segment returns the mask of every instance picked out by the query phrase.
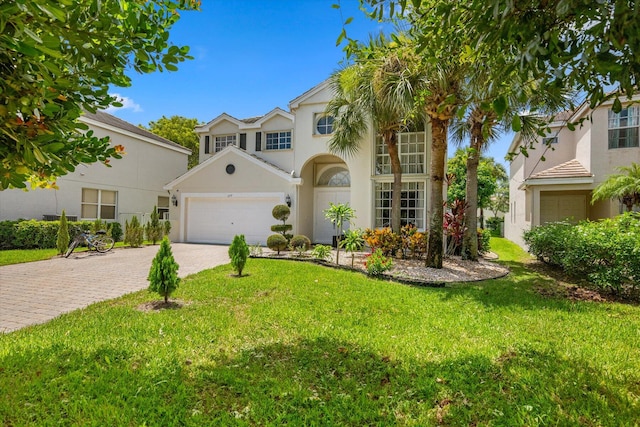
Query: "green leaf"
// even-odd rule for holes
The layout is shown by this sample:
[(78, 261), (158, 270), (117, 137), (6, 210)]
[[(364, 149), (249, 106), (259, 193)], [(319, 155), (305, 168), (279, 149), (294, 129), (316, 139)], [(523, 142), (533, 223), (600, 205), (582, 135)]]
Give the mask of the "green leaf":
[(512, 129), (514, 132), (518, 132), (521, 130), (522, 126), (521, 119), (519, 115), (515, 115), (512, 121), (511, 125)]
[(612, 111), (615, 113), (619, 113), (622, 109), (622, 105), (619, 98), (617, 96), (614, 100), (612, 108)]
[(500, 96), (494, 100), (492, 104), (495, 112), (499, 115), (503, 115), (505, 112), (507, 108), (507, 101), (505, 97), (504, 96)]
[(63, 9), (58, 8), (51, 3), (53, 2), (48, 2), (46, 6), (42, 4), (37, 4), (37, 7), (51, 17), (58, 20), (62, 22), (66, 22), (66, 15)]

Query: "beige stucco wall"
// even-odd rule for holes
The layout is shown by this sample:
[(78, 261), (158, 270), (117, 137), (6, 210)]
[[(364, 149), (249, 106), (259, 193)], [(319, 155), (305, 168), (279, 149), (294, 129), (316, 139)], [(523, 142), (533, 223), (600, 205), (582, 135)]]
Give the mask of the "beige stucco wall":
[(64, 208), (67, 215), (81, 217), (82, 188), (87, 188), (117, 191), (117, 219), (123, 223), (131, 214), (148, 215), (158, 202), (158, 196), (167, 197), (168, 193), (162, 186), (187, 171), (188, 154), (165, 146), (160, 143), (150, 142), (131, 135), (100, 127), (95, 124), (89, 124), (96, 137), (110, 136), (112, 145), (124, 145), (126, 154), (120, 159), (111, 159), (111, 168), (99, 163), (78, 166), (74, 172), (59, 178), (57, 182), (59, 189), (43, 189), (27, 191), (15, 190), (0, 191), (0, 220), (23, 218), (42, 219), (42, 215), (59, 215)]

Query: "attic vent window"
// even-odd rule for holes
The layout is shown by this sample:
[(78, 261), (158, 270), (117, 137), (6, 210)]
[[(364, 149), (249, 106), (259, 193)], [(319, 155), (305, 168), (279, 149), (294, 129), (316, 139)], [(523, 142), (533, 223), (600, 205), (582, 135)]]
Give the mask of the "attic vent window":
[(228, 164), (226, 167), (226, 173), (230, 175), (234, 173), (235, 171), (235, 166), (232, 164)]

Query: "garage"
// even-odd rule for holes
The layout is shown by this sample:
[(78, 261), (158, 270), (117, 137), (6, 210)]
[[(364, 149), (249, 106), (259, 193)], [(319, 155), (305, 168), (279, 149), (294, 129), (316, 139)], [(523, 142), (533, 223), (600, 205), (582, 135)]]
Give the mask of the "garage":
[(587, 201), (586, 194), (554, 194), (551, 192), (542, 192), (540, 198), (540, 224), (559, 221), (568, 220), (572, 222), (578, 222), (587, 218)]
[(229, 194), (225, 197), (191, 197), (186, 199), (185, 219), (186, 223), (186, 241), (193, 243), (205, 243), (230, 244), (236, 234), (244, 234), (246, 242), (250, 245), (258, 243), (265, 245), (268, 235), (273, 234), (269, 228), (277, 222), (272, 216), (271, 212), (274, 206), (281, 203), (281, 197), (244, 197), (240, 195)]

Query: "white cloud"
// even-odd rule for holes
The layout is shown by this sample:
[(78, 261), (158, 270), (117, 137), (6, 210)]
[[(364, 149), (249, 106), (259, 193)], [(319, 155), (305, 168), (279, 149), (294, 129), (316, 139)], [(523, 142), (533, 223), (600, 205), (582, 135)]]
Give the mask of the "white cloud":
[(143, 108), (132, 99), (121, 95), (117, 93), (112, 93), (111, 96), (116, 97), (118, 101), (122, 104), (122, 107), (115, 107), (111, 106), (105, 110), (108, 113), (112, 113), (118, 110), (122, 109), (126, 109), (131, 110), (136, 113), (143, 112)]

